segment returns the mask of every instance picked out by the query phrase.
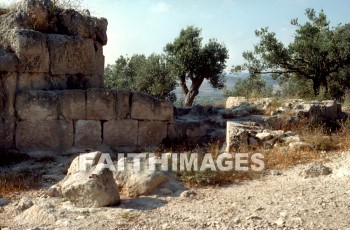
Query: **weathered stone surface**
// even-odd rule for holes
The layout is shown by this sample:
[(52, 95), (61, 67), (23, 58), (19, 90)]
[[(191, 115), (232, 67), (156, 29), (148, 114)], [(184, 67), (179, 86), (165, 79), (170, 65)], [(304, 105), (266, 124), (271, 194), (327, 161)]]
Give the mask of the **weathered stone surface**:
[(227, 126), (226, 143), (227, 144), (226, 151), (229, 152), (233, 150), (239, 150), (240, 148), (248, 145), (248, 139), (249, 137), (248, 132), (244, 127), (244, 126), (238, 123), (234, 122), (227, 122)]
[(58, 20), (59, 20), (62, 27), (62, 28), (61, 32), (67, 35), (74, 36), (79, 36), (83, 38), (92, 38), (92, 37), (94, 33), (94, 25), (89, 23), (88, 18), (83, 16), (81, 13), (76, 11), (72, 9), (66, 9), (62, 11), (62, 13), (58, 15)]
[(244, 97), (228, 97), (226, 101), (226, 107), (227, 109), (237, 106), (239, 106), (241, 103), (249, 101)]
[(130, 115), (130, 101), (131, 91), (127, 89), (119, 89), (117, 90), (117, 94), (116, 113), (116, 119), (125, 119), (129, 117)]
[(86, 92), (82, 90), (65, 90), (60, 92), (59, 97), (59, 115), (66, 119), (67, 120), (72, 120), (85, 119), (86, 117)]
[(96, 54), (94, 46), (94, 41), (91, 39), (83, 39), (79, 37), (68, 36), (55, 34), (48, 35), (47, 43), (50, 55), (50, 68), (51, 74), (56, 75), (72, 74), (95, 75), (96, 72), (95, 67), (95, 56)]
[(173, 117), (173, 106), (170, 102), (164, 101), (158, 101), (146, 94), (134, 92), (132, 96), (131, 117), (134, 119), (147, 120), (172, 121)]
[(62, 194), (62, 189), (60, 185), (58, 184), (54, 184), (56, 185), (51, 186), (46, 192), (47, 195), (51, 197), (60, 197), (64, 196)]
[(141, 166), (142, 170), (135, 170), (132, 163), (123, 158), (119, 160), (118, 164), (120, 164), (123, 160), (124, 170), (118, 170), (114, 173), (114, 177), (117, 183), (121, 188), (121, 192), (128, 197), (137, 197), (143, 195), (149, 195), (161, 184), (167, 181), (168, 178), (163, 172), (154, 170), (150, 170), (149, 166), (145, 162), (141, 163), (145, 165)]
[(332, 100), (328, 100), (326, 101), (318, 102), (320, 101), (315, 101), (307, 102), (309, 103), (303, 102), (295, 103), (295, 104), (291, 106), (294, 110), (296, 115), (302, 117), (311, 117), (318, 121), (322, 123), (331, 121), (335, 121), (338, 119), (343, 119), (344, 117), (341, 108), (341, 104), (338, 103)]
[(102, 76), (102, 78), (104, 74), (104, 70), (105, 58), (103, 54), (103, 49), (102, 45), (98, 42), (94, 42), (95, 50), (95, 75)]
[(75, 36), (79, 36), (83, 38), (91, 38), (97, 41), (103, 45), (107, 45), (107, 34), (106, 34), (108, 22), (105, 18), (100, 18), (88, 17), (83, 15), (79, 12), (69, 9), (65, 9), (58, 17), (58, 21), (59, 19), (62, 28), (60, 32), (68, 35)]
[(15, 116), (15, 102), (17, 83), (17, 74), (15, 73), (0, 74), (0, 82), (1, 92), (0, 96), (1, 102), (0, 102), (2, 109), (0, 110), (1, 114), (0, 115), (7, 116)]
[(298, 142), (293, 142), (289, 143), (289, 147), (294, 150), (311, 150), (315, 148), (315, 146), (309, 143), (304, 142), (300, 141)]
[(71, 175), (80, 171), (82, 171), (87, 172), (92, 170), (94, 166), (96, 166), (98, 163), (102, 154), (101, 152), (97, 151), (94, 152), (84, 153), (79, 154), (79, 156), (75, 157), (67, 171), (67, 176)]
[(265, 131), (267, 132), (262, 132), (255, 135), (255, 137), (259, 139), (261, 141), (265, 141), (269, 140), (273, 138), (273, 135), (269, 132)]
[(15, 131), (16, 123), (16, 117), (12, 116), (8, 117), (1, 117), (0, 115), (0, 148), (8, 149), (14, 146)]
[(167, 133), (168, 125), (166, 122), (156, 121), (139, 121), (138, 137), (138, 141), (137, 145), (143, 147), (156, 147), (158, 146), (163, 142), (161, 141), (167, 137)]
[(33, 206), (34, 204), (31, 198), (27, 197), (22, 197), (20, 201), (18, 203), (16, 207), (16, 208), (18, 212), (22, 212)]
[(5, 50), (0, 48), (0, 72), (15, 72), (17, 67), (18, 61), (14, 53), (11, 53)]
[(57, 216), (53, 213), (55, 213), (55, 210), (52, 204), (45, 202), (40, 202), (39, 204), (35, 204), (33, 205), (15, 218), (14, 217), (14, 221), (18, 223), (30, 225), (35, 226), (51, 225), (55, 223), (57, 220)]
[(87, 106), (86, 111), (87, 109), (87, 119), (90, 120), (111, 120), (115, 119), (116, 104), (117, 94), (115, 90), (95, 89), (90, 89), (92, 90), (87, 90), (87, 103), (86, 101)]
[(45, 91), (30, 90), (26, 91), (18, 92), (16, 99), (16, 105), (17, 117), (22, 120), (31, 120), (35, 121), (44, 120), (53, 120), (58, 119), (58, 96), (57, 92), (53, 91)]
[(63, 120), (50, 120), (46, 121), (22, 121), (18, 122), (16, 129), (16, 147), (21, 150), (44, 150), (58, 150), (58, 151), (66, 149), (73, 146), (73, 126), (72, 122)]
[(18, 90), (59, 90), (66, 89), (67, 87), (67, 80), (65, 77), (61, 76), (51, 76), (47, 73), (19, 73), (18, 80)]
[(107, 43), (107, 29), (108, 23), (107, 19), (103, 18), (98, 18), (100, 19), (95, 19), (95, 23), (96, 27), (95, 26), (96, 37), (96, 41), (103, 45), (106, 45)]
[(297, 135), (290, 135), (292, 136), (287, 136), (282, 138), (282, 142), (283, 141), (287, 144), (289, 144), (293, 142), (300, 142), (301, 140), (299, 136)]
[(197, 143), (195, 144), (206, 142), (204, 143), (208, 143), (209, 139), (208, 132), (208, 127), (205, 125), (199, 122), (189, 119), (188, 120), (184, 119), (185, 120), (174, 120), (174, 123), (169, 125), (168, 128), (168, 136), (170, 140), (179, 141), (183, 140), (187, 140), (192, 143)]
[(46, 31), (48, 30), (50, 26), (48, 18), (49, 16), (49, 12), (48, 7), (49, 1), (41, 0), (29, 0), (27, 1), (21, 1), (19, 5), (17, 10), (20, 10), (22, 14), (24, 26), (28, 28), (32, 28), (39, 31)]
[(80, 120), (76, 122), (75, 127), (75, 133), (74, 146), (76, 147), (89, 148), (89, 147), (93, 148), (98, 146), (102, 144), (102, 129), (101, 122), (99, 121), (84, 120)]
[(103, 144), (113, 147), (130, 146), (137, 146), (138, 124), (139, 122), (135, 120), (115, 120), (117, 121), (110, 120), (112, 121), (108, 121), (103, 124)]
[(76, 74), (72, 74), (74, 75), (70, 75), (60, 76), (65, 79), (66, 79), (67, 83), (66, 82), (67, 87), (65, 88), (70, 89), (82, 89), (99, 88), (103, 88), (103, 75), (88, 75)]
[(49, 62), (50, 64), (49, 53), (46, 41), (46, 35), (40, 32), (32, 30), (26, 29), (21, 29), (17, 31), (13, 30), (11, 41), (11, 47), (14, 51), (19, 60), (19, 72), (33, 72), (38, 73), (42, 72), (46, 73), (49, 72)]
[(99, 207), (114, 206), (120, 203), (119, 189), (113, 177), (113, 173), (108, 169), (104, 169), (100, 170), (96, 170), (92, 173), (93, 172), (84, 172), (80, 171), (69, 176), (62, 184), (62, 192), (63, 196), (79, 207)]
[(304, 174), (305, 178), (312, 178), (317, 177), (323, 175), (327, 175), (332, 174), (332, 169), (320, 163), (312, 163), (308, 169), (304, 171)]
[[(6, 98), (5, 94), (2, 92), (2, 89), (0, 92), (0, 116), (3, 115), (4, 107), (4, 105)], [(0, 85), (2, 88), (1, 82), (0, 80)]]

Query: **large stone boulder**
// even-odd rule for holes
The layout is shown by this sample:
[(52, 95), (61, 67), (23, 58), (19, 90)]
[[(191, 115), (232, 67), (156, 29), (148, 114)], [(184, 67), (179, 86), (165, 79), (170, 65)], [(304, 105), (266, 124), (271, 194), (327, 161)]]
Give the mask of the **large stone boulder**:
[(62, 184), (62, 195), (73, 203), (79, 207), (99, 207), (114, 206), (120, 204), (119, 190), (117, 185), (114, 180), (112, 171), (106, 168), (100, 170), (94, 170), (94, 172), (88, 172), (80, 171), (69, 176)]
[(90, 152), (92, 153), (81, 154), (73, 160), (64, 179), (56, 185), (52, 186), (48, 191), (48, 195), (56, 197), (63, 197), (67, 199), (77, 206), (80, 207), (99, 207), (114, 206), (120, 203), (119, 189), (114, 179), (112, 171), (109, 168), (103, 167), (107, 165), (98, 164), (102, 154), (101, 152)]
[(226, 152), (229, 152), (233, 150), (236, 151), (243, 147), (248, 146), (249, 133), (244, 125), (234, 122), (227, 122), (226, 145), (227, 144), (226, 148)]
[[(149, 195), (153, 192), (163, 183), (167, 182), (168, 178), (166, 174), (160, 171), (150, 168), (147, 162), (141, 161), (140, 169), (134, 169), (135, 165), (132, 162), (125, 158), (119, 160), (117, 167), (117, 171), (114, 173), (114, 177), (121, 189), (122, 194), (129, 197), (137, 197), (143, 195)], [(123, 168), (121, 171), (119, 166), (123, 163)]]
[(246, 102), (249, 100), (245, 97), (228, 97), (226, 101), (226, 106), (224, 106), (228, 109), (233, 108), (231, 107), (239, 106), (241, 103)]

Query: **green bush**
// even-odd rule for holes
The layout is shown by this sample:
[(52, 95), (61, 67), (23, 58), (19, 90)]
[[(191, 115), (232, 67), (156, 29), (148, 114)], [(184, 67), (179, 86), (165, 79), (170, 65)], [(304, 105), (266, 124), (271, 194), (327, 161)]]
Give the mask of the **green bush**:
[(176, 97), (173, 91), (175, 89), (176, 85), (175, 77), (170, 74), (170, 70), (163, 55), (152, 54), (148, 58), (144, 55), (134, 55), (130, 58), (121, 56), (117, 60), (114, 65), (108, 65), (105, 69), (105, 77), (104, 79), (106, 88), (125, 88), (146, 93), (158, 99), (164, 99), (172, 101), (176, 101)]
[(249, 77), (245, 79), (238, 79), (236, 83), (233, 88), (233, 89), (230, 90), (226, 89), (224, 91), (224, 97), (237, 96), (242, 96), (247, 98), (247, 99), (251, 98), (266, 97), (271, 97), (273, 94), (273, 86), (267, 86), (265, 81), (264, 80), (261, 76), (258, 76), (254, 77)]

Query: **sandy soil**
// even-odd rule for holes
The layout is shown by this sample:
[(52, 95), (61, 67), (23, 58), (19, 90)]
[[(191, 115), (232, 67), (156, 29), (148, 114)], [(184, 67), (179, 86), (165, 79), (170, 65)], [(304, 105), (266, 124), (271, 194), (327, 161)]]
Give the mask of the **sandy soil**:
[[(275, 171), (260, 179), (224, 187), (192, 189), (197, 195), (189, 197), (180, 196), (181, 191), (176, 191), (169, 196), (161, 195), (156, 195), (131, 199), (123, 198), (120, 206), (108, 208), (75, 208), (69, 201), (59, 198), (52, 198), (47, 196), (44, 189), (14, 195), (10, 200), (10, 204), (0, 207), (0, 229), (139, 229), (292, 229), (350, 229), (350, 152), (343, 152), (332, 157), (330, 161), (324, 164), (333, 170), (333, 174), (306, 179), (303, 173), (311, 165), (300, 165), (285, 171)], [(59, 176), (55, 178), (54, 173), (64, 172), (65, 163), (55, 162), (56, 167), (48, 167), (46, 179), (53, 181), (59, 179)], [(38, 208), (30, 212), (18, 210), (23, 206), (23, 197), (28, 197)], [(50, 170), (55, 168), (56, 172)]]

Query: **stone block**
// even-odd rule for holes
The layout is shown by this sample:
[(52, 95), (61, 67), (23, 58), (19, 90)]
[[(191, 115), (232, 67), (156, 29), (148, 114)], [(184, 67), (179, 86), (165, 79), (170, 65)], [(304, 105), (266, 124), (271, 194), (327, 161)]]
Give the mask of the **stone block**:
[(226, 105), (225, 108), (228, 109), (233, 108), (231, 107), (239, 106), (240, 104), (248, 101), (246, 97), (228, 97), (226, 101)]
[(92, 38), (94, 31), (94, 26), (89, 23), (88, 18), (89, 17), (84, 17), (81, 13), (76, 11), (72, 9), (65, 9), (58, 15), (58, 19), (61, 25), (60, 31), (58, 32), (71, 36), (78, 36), (84, 38)]
[(161, 144), (163, 139), (167, 138), (168, 125), (166, 122), (158, 121), (140, 121), (139, 123), (138, 136), (138, 146), (143, 147), (157, 147)]
[(227, 143), (226, 151), (229, 152), (234, 151), (238, 151), (242, 148), (248, 146), (248, 142), (249, 134), (245, 126), (238, 123), (229, 121), (228, 123), (227, 121), (226, 136), (226, 145)]
[[(13, 30), (11, 35), (12, 37), (11, 41), (11, 46), (19, 60), (19, 72), (26, 72), (45, 73), (49, 72), (49, 64), (50, 62), (49, 53), (46, 40), (46, 34), (34, 30), (26, 29), (22, 29), (18, 30)], [(62, 49), (63, 47), (56, 46), (58, 49)]]
[(167, 121), (171, 122), (173, 119), (173, 106), (170, 102), (157, 100), (146, 94), (142, 93), (135, 92), (132, 96), (131, 115), (132, 119), (145, 120), (150, 120)]
[[(5, 94), (0, 90), (0, 116), (2, 115), (4, 110), (5, 106), (4, 106), (6, 98)], [(1, 81), (0, 84), (0, 85), (2, 89)]]
[(127, 119), (130, 114), (130, 99), (131, 91), (127, 89), (118, 89), (117, 91), (117, 95), (116, 112), (116, 119)]
[(76, 75), (66, 75), (64, 76), (67, 81), (67, 89), (82, 89), (99, 88), (103, 88), (103, 77), (102, 75), (98, 75), (94, 76), (90, 75), (74, 74)]
[(0, 48), (0, 72), (16, 72), (16, 66), (17, 68), (18, 61), (14, 53), (11, 53), (5, 50)]
[(95, 59), (96, 53), (94, 45), (94, 41), (91, 39), (83, 39), (80, 37), (74, 36), (70, 36), (54, 34), (50, 34), (48, 37), (48, 45), (50, 56), (50, 70), (52, 75), (74, 74), (91, 75), (95, 75), (96, 72), (95, 67), (96, 69)]
[(66, 76), (51, 76), (47, 73), (20, 73), (18, 76), (18, 90), (59, 90), (66, 89), (67, 87), (67, 78), (64, 77)]
[(32, 151), (39, 150), (43, 151), (50, 150), (62, 151), (69, 148), (73, 146), (73, 124), (71, 121), (59, 120), (49, 120), (45, 121), (41, 120), (39, 121), (22, 121), (18, 122), (16, 129), (16, 146), (19, 150), (24, 151)]
[(104, 123), (103, 126), (103, 144), (107, 145), (112, 147), (137, 146), (138, 130), (138, 121), (134, 120), (116, 120), (114, 121), (109, 121)]
[(43, 120), (53, 120), (58, 119), (58, 104), (59, 94), (55, 91), (28, 90), (29, 91), (23, 91), (18, 93), (16, 99), (16, 107), (17, 115), (18, 119), (23, 120), (33, 120), (31, 121), (38, 120), (36, 121)]
[(1, 105), (2, 103), (2, 112), (0, 115), (7, 116), (15, 116), (15, 101), (17, 85), (17, 73), (11, 73), (1, 74), (0, 72), (0, 84), (2, 93), (1, 98), (2, 96), (2, 102), (0, 102)]
[(16, 122), (16, 117), (12, 116), (8, 117), (0, 117), (0, 148), (8, 149), (14, 146), (14, 141)]
[(84, 38), (91, 38), (103, 45), (107, 45), (107, 34), (106, 34), (108, 22), (105, 18), (101, 18), (89, 17), (82, 15), (81, 13), (71, 9), (66, 9), (57, 17), (60, 22), (61, 26), (59, 29), (60, 33), (72, 36), (78, 36)]
[(87, 113), (87, 119), (90, 120), (111, 120), (115, 119), (116, 102), (117, 94), (115, 90), (95, 89), (90, 89), (92, 90), (87, 90), (87, 102), (86, 100), (87, 109), (86, 107)]
[(103, 76), (104, 74), (104, 66), (105, 58), (103, 54), (103, 49), (102, 45), (98, 42), (96, 42), (94, 43), (95, 47), (95, 70), (96, 70), (95, 74), (99, 76)]
[(84, 120), (80, 120), (75, 123), (75, 131), (74, 146), (80, 148), (93, 148), (98, 146), (102, 144), (102, 129), (101, 122), (99, 121)]
[(59, 99), (59, 115), (63, 117), (64, 119), (69, 120), (74, 120), (85, 119), (86, 117), (86, 92), (83, 90), (64, 90), (60, 92)]

